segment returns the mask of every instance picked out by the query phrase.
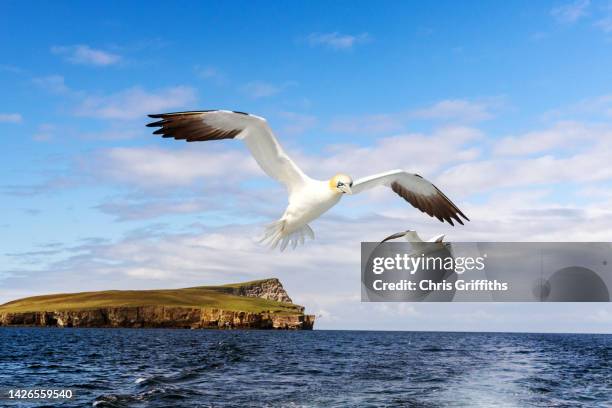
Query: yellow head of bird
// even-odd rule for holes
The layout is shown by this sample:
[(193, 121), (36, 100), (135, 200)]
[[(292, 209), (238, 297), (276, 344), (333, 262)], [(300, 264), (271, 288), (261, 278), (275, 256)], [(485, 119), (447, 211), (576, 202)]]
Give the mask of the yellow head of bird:
[(329, 180), (329, 186), (331, 190), (341, 194), (352, 194), (353, 181), (351, 177), (345, 174), (340, 173), (336, 175)]

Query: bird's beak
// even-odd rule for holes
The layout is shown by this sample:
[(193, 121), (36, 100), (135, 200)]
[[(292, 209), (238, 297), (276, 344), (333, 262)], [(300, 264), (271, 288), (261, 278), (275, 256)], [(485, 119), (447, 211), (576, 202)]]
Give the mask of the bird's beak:
[(350, 194), (348, 195), (352, 194), (352, 190), (350, 186), (345, 184), (346, 185), (341, 186), (340, 189), (343, 193)]

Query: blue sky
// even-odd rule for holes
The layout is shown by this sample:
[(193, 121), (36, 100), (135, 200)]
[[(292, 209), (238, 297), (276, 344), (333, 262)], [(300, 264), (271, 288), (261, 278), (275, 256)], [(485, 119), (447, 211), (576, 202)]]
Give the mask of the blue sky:
[[(96, 9), (82, 2), (46, 3), (3, 2), (0, 6), (0, 135), (3, 145), (0, 200), (0, 301), (51, 291), (177, 287), (278, 275), (295, 299), (320, 316), (321, 328), (610, 331), (612, 309), (607, 305), (365, 305), (359, 303), (359, 240), (376, 240), (406, 227), (459, 240), (611, 240), (612, 121), (612, 2), (580, 0), (572, 2), (389, 2), (373, 7), (365, 2), (319, 2), (275, 4), (261, 2), (203, 3), (108, 2)], [(473, 220), (468, 226), (455, 229), (433, 222), (384, 191), (345, 201), (313, 226), (318, 239), (293, 254), (268, 253), (252, 241), (265, 224), (280, 216), (286, 201), (282, 190), (262, 175), (239, 143), (186, 144), (155, 138), (145, 126), (147, 112), (224, 108), (250, 112), (266, 117), (289, 152), (308, 173), (324, 179), (341, 170), (358, 177), (397, 167), (417, 171), (438, 184)]]

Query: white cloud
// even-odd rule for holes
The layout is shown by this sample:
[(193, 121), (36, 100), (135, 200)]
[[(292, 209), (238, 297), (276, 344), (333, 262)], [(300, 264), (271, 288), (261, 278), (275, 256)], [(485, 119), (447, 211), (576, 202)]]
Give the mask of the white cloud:
[(112, 125), (106, 129), (98, 131), (92, 131), (78, 132), (77, 137), (83, 140), (101, 140), (114, 141), (134, 139), (144, 134), (148, 137), (150, 135), (150, 131), (143, 127), (141, 123), (133, 126), (129, 126), (122, 122), (120, 126), (114, 126)]
[(262, 81), (252, 81), (244, 86), (243, 88), (245, 92), (254, 98), (260, 98), (274, 95), (280, 92), (282, 89), (281, 87)]
[(605, 33), (612, 33), (612, 16), (608, 16), (599, 20), (594, 23), (594, 26), (598, 28), (604, 32)]
[(283, 111), (278, 114), (285, 124), (279, 128), (279, 135), (285, 134), (292, 135), (301, 134), (315, 126), (317, 122), (317, 118), (315, 116), (293, 112)]
[[(399, 143), (397, 147), (398, 156), (393, 155), (395, 151), (390, 147), (388, 154), (384, 149), (378, 160), (387, 163), (398, 163), (402, 157), (416, 157), (410, 161), (417, 170), (427, 177), (433, 173), (439, 184), (446, 186), (451, 193), (466, 196), (495, 191), (501, 189), (531, 187), (538, 188), (561, 183), (593, 183), (612, 181), (612, 170), (609, 165), (609, 158), (612, 154), (612, 127), (602, 124), (592, 124), (573, 121), (557, 122), (547, 128), (497, 140), (480, 136), (477, 147), (467, 139), (442, 138), (443, 130), (420, 141), (416, 138), (408, 138)], [(365, 161), (368, 153), (366, 148), (360, 160)], [(448, 151), (440, 150), (440, 146), (449, 147)], [(424, 151), (412, 150), (416, 147), (424, 148)], [(350, 153), (360, 156), (357, 150)], [(463, 129), (469, 133), (469, 128), (455, 128)], [(408, 146), (404, 152), (402, 145)], [(479, 132), (473, 128), (471, 132)], [(435, 162), (435, 166), (427, 165)], [(431, 159), (438, 159), (437, 163)]]
[(104, 119), (118, 119), (122, 120), (140, 118), (145, 118), (147, 114), (158, 113), (171, 109), (181, 108), (194, 103), (196, 99), (194, 88), (183, 86), (177, 86), (164, 89), (154, 92), (150, 92), (138, 87), (130, 88), (110, 95), (102, 96), (87, 96), (83, 98), (76, 110), (76, 115)]
[(225, 182), (238, 179), (247, 175), (263, 174), (254, 161), (246, 152), (239, 152), (225, 149), (221, 151), (212, 149), (209, 142), (207, 148), (198, 148), (192, 146), (178, 150), (154, 148), (114, 148), (103, 152), (94, 166), (93, 171), (107, 178), (124, 183), (150, 188), (174, 186), (188, 186), (199, 180), (207, 178)]
[(0, 123), (20, 123), (24, 120), (23, 119), (22, 115), (18, 113), (0, 113)]
[(590, 4), (590, 0), (577, 0), (570, 3), (567, 3), (554, 8), (551, 10), (551, 14), (558, 22), (563, 23), (573, 23), (586, 16), (587, 14), (587, 10)]
[(104, 213), (115, 216), (117, 221), (127, 221), (151, 219), (169, 215), (200, 213), (219, 209), (219, 203), (205, 196), (200, 198), (178, 197), (178, 198), (155, 200), (117, 200), (103, 203), (95, 207)]
[(502, 104), (500, 98), (492, 98), (488, 100), (474, 101), (463, 99), (453, 99), (443, 100), (426, 107), (422, 108), (393, 113), (363, 114), (337, 117), (332, 120), (329, 129), (334, 132), (368, 134), (382, 134), (403, 131), (410, 121), (422, 120), (460, 124), (475, 123), (487, 120), (494, 117), (493, 111)]
[(586, 141), (592, 141), (596, 135), (600, 137), (609, 133), (604, 130), (600, 130), (593, 126), (588, 126), (578, 122), (571, 122), (560, 122), (547, 129), (528, 132), (519, 136), (506, 137), (496, 142), (494, 149), (494, 153), (502, 155), (520, 156), (543, 152), (553, 149), (562, 150), (574, 150), (584, 146)]
[[(327, 154), (322, 156), (299, 157), (298, 164), (304, 164), (304, 169), (312, 175), (327, 178), (339, 172), (344, 172), (350, 174), (354, 177), (362, 177), (378, 172), (399, 168), (419, 173), (426, 177), (438, 172), (445, 166), (455, 163), (468, 162), (477, 158), (480, 154), (479, 150), (470, 145), (483, 137), (481, 132), (473, 128), (457, 126), (450, 126), (438, 129), (431, 134), (412, 133), (378, 139), (374, 145), (370, 146), (338, 145), (330, 145)], [(363, 167), (366, 162), (368, 167)]]
[(242, 87), (242, 91), (246, 93), (250, 98), (256, 99), (268, 97), (275, 95), (283, 91), (288, 87), (297, 85), (296, 81), (286, 81), (280, 84), (275, 84), (264, 81), (256, 80), (248, 83)]
[(37, 132), (33, 135), (33, 140), (40, 142), (46, 142), (51, 141), (54, 137), (54, 133), (56, 129), (56, 126), (52, 124), (42, 124), (38, 126)]
[(75, 64), (99, 66), (104, 66), (115, 65), (121, 61), (121, 56), (102, 50), (92, 48), (87, 45), (72, 45), (70, 46), (55, 46), (51, 47), (51, 52), (57, 55), (64, 56), (67, 61)]
[(195, 68), (197, 74), (200, 78), (207, 79), (217, 77), (219, 74), (218, 70), (214, 68), (210, 67), (199, 67), (199, 66)]
[(206, 80), (211, 81), (219, 85), (226, 84), (228, 81), (227, 76), (217, 68), (210, 66), (202, 66), (196, 65), (194, 69), (196, 76), (202, 79)]
[(478, 102), (459, 99), (452, 99), (438, 102), (428, 107), (412, 111), (409, 116), (415, 118), (420, 119), (439, 120), (452, 121), (461, 123), (478, 122), (490, 119), (493, 117), (491, 110), (498, 102), (491, 101), (487, 102)]
[(343, 116), (334, 118), (329, 126), (329, 130), (333, 132), (363, 134), (381, 134), (385, 133), (398, 132), (405, 128), (406, 115), (400, 114), (389, 114), (383, 113), (381, 114), (374, 114)]
[(600, 146), (587, 151), (567, 157), (557, 157), (552, 154), (547, 154), (532, 158), (505, 159), (501, 158), (463, 163), (449, 168), (440, 175), (440, 179), (445, 181), (452, 191), (468, 194), (497, 190), (497, 189), (529, 186), (533, 187), (559, 183), (585, 183), (603, 181), (612, 179), (612, 168), (608, 165), (612, 152), (611, 146)]
[[(169, 141), (168, 148), (146, 147), (121, 147), (100, 151), (92, 160), (91, 156), (79, 158), (71, 172), (72, 178), (86, 177), (96, 183), (103, 181), (122, 186), (130, 186), (138, 189), (155, 190), (170, 188), (194, 187), (198, 183), (207, 182), (207, 189), (214, 185), (232, 185), (236, 183), (257, 179), (278, 187), (280, 192), (282, 187), (265, 175), (241, 142), (229, 141), (187, 144), (183, 142)], [(430, 179), (450, 165), (477, 160), (482, 152), (473, 145), (484, 136), (477, 129), (459, 126), (445, 126), (429, 134), (413, 133), (381, 138), (372, 146), (347, 145), (341, 144), (329, 145), (326, 152), (318, 155), (306, 154), (285, 144), (284, 148), (292, 159), (310, 176), (322, 179), (326, 179), (339, 172), (346, 172), (356, 178), (396, 168), (417, 172)], [(106, 212), (118, 212), (118, 206), (105, 206)], [(172, 212), (179, 212), (177, 206), (165, 207)], [(364, 163), (368, 163), (367, 171), (364, 171)]]
[(21, 68), (17, 66), (8, 64), (0, 64), (0, 71), (8, 72), (14, 74), (20, 74), (24, 72), (25, 71)]
[(595, 322), (608, 324), (612, 323), (612, 310), (601, 309), (596, 311), (596, 312), (592, 314), (587, 316), (587, 320), (588, 319)]
[(312, 46), (325, 46), (325, 47), (337, 50), (345, 50), (353, 48), (356, 44), (362, 44), (370, 41), (370, 36), (366, 33), (355, 35), (343, 34), (336, 32), (332, 32), (328, 33), (312, 33), (307, 36), (306, 41)]
[(408, 303), (378, 303), (374, 306), (379, 312), (381, 314), (391, 314), (398, 317), (413, 317), (421, 315), (417, 310), (416, 306)]
[[(142, 284), (141, 279), (161, 279), (165, 285), (174, 287), (201, 284), (207, 282), (228, 282), (267, 276), (274, 276), (284, 269), (283, 275), (288, 275), (300, 265), (300, 271), (305, 279), (310, 274), (321, 275), (320, 268), (324, 265), (331, 268), (339, 267), (347, 262), (355, 266), (359, 265), (357, 258), (353, 259), (349, 256), (354, 250), (337, 246), (328, 240), (324, 240), (328, 245), (311, 245), (294, 252), (291, 257), (277, 252), (270, 252), (256, 242), (255, 238), (260, 234), (260, 225), (235, 226), (229, 225), (220, 230), (208, 228), (188, 233), (162, 233), (154, 231), (134, 231), (118, 241), (110, 243), (106, 242), (82, 245), (72, 248), (66, 259), (52, 265), (51, 269), (66, 275), (80, 274), (85, 269), (91, 279), (92, 285), (103, 285), (108, 286), (108, 282), (129, 282), (133, 285)], [(328, 260), (329, 250), (333, 250), (339, 256), (339, 260)], [(45, 279), (52, 279), (53, 272), (44, 275)], [(22, 254), (21, 259), (26, 263), (28, 254)], [(303, 277), (297, 276), (293, 281), (298, 281)], [(258, 265), (255, 269), (246, 265)]]
[(72, 89), (67, 86), (63, 76), (56, 75), (34, 78), (33, 83), (50, 92), (68, 96), (75, 102), (74, 115), (99, 119), (117, 119), (121, 120), (138, 119), (145, 119), (147, 114), (155, 113), (187, 107), (196, 101), (196, 93), (194, 88), (186, 86), (177, 86), (151, 91), (136, 86), (106, 95), (95, 95), (85, 91)]
[(593, 119), (593, 118), (606, 120), (612, 118), (612, 94), (604, 94), (594, 97), (584, 99), (574, 104), (560, 108), (554, 109), (547, 112), (543, 115), (543, 119), (548, 120), (562, 119), (566, 120), (569, 118)]
[(137, 278), (146, 279), (166, 279), (172, 276), (173, 274), (171, 270), (162, 270), (157, 268), (145, 267), (135, 267), (133, 268), (126, 268), (125, 272), (128, 276)]
[(63, 76), (57, 75), (49, 75), (51, 76), (40, 77), (32, 79), (33, 83), (48, 91), (59, 94), (64, 94), (70, 92), (70, 90), (66, 84)]

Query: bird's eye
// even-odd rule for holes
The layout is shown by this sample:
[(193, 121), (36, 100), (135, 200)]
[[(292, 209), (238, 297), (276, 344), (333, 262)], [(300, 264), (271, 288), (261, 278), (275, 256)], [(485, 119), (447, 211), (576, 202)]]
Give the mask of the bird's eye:
[(337, 187), (340, 187), (344, 185), (344, 183), (342, 182), (338, 182), (337, 185)]
[(351, 188), (353, 186), (353, 182), (350, 182), (349, 185)]

